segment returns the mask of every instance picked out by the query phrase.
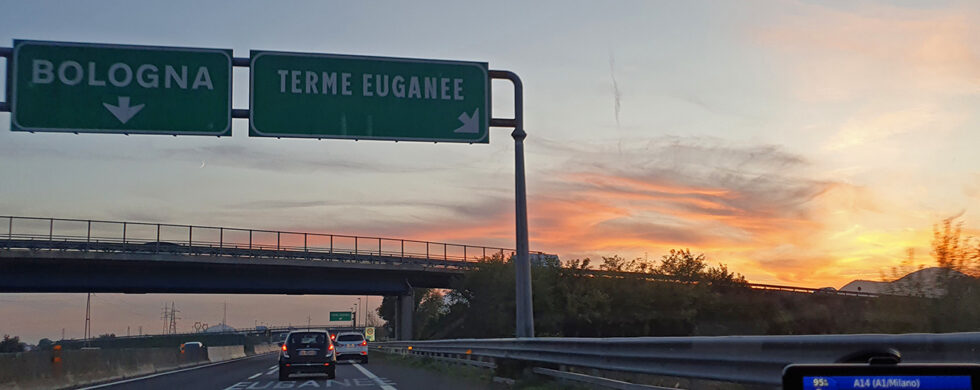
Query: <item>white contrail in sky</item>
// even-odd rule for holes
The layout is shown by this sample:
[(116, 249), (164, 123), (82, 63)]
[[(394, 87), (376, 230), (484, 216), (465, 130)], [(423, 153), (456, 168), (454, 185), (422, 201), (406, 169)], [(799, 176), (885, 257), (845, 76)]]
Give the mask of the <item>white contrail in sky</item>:
[(612, 82), (614, 102), (615, 119), (618, 128), (620, 124), (620, 117), (619, 119), (621, 104), (621, 95), (615, 75), (614, 65), (615, 63), (613, 54), (610, 50), (609, 59), (610, 73)]

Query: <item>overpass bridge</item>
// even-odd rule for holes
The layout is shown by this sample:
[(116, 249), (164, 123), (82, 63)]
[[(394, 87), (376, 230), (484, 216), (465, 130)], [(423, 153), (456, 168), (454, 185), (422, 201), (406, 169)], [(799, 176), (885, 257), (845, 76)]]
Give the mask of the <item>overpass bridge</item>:
[(5, 272), (0, 273), (0, 292), (105, 292), (138, 293), (216, 293), (378, 295), (403, 293), (410, 287), (449, 288), (452, 277), (473, 266), (481, 259), (492, 256), (512, 257), (516, 251), (505, 248), (377, 237), (203, 226), (93, 220), (0, 216), (0, 264)]
[[(129, 222), (6, 216), (0, 216), (0, 270), (0, 292), (111, 292), (134, 293), (242, 293), (275, 294), (386, 295), (407, 293), (410, 287), (449, 288), (452, 278), (477, 265), (479, 260), (491, 256), (512, 257), (516, 250), (504, 248), (389, 238), (218, 227)], [(766, 284), (747, 283), (740, 286), (766, 291), (862, 297), (876, 297), (882, 294)], [(608, 271), (589, 269), (579, 271), (601, 277), (636, 277), (652, 281), (675, 283), (694, 283), (698, 281), (647, 273)], [(531, 252), (532, 258), (550, 256), (541, 252)]]
[[(0, 216), (0, 292), (213, 293), (270, 294), (373, 295), (397, 296), (398, 336), (411, 334), (411, 321), (401, 321), (413, 308), (412, 288), (450, 288), (453, 279), (478, 264), (479, 260), (490, 256), (511, 257), (516, 253), (514, 249), (390, 238), (220, 227), (94, 220)], [(798, 287), (748, 283), (740, 286), (752, 289), (793, 293), (838, 295), (873, 298), (881, 294), (860, 293)], [(652, 281), (675, 283), (699, 283), (655, 274), (593, 270), (581, 271), (597, 277), (638, 277)], [(531, 257), (549, 255), (534, 251)]]
[[(516, 250), (505, 248), (391, 238), (204, 226), (94, 220), (0, 216), (0, 292), (208, 293), (267, 294), (377, 295), (398, 297), (399, 320), (413, 310), (412, 287), (449, 288), (453, 279), (483, 258), (494, 256), (511, 257)], [(398, 333), (410, 335), (410, 321), (399, 321)]]

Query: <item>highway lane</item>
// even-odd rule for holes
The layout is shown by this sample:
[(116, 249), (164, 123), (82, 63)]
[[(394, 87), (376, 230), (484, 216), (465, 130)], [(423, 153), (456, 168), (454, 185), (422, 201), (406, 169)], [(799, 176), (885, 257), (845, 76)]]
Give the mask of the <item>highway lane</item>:
[(289, 381), (278, 382), (277, 354), (265, 354), (235, 361), (159, 374), (91, 387), (85, 389), (128, 390), (169, 390), (173, 389), (186, 390), (243, 390), (266, 389), (366, 389), (396, 390), (415, 389), (435, 390), (446, 389), (491, 389), (491, 384), (476, 382), (468, 379), (443, 376), (431, 371), (386, 362), (382, 359), (374, 359), (367, 365), (344, 363), (337, 365), (337, 379), (328, 380), (325, 375), (292, 375)]

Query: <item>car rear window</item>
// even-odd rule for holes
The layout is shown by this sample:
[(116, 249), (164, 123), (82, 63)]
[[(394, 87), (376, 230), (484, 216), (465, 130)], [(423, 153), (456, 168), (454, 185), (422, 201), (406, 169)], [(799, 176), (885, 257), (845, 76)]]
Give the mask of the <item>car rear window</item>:
[(338, 336), (337, 341), (342, 342), (358, 341), (362, 341), (363, 337), (359, 335), (342, 335)]
[(294, 333), (290, 335), (287, 343), (293, 346), (306, 347), (321, 348), (325, 347), (326, 333), (308, 332), (306, 333)]

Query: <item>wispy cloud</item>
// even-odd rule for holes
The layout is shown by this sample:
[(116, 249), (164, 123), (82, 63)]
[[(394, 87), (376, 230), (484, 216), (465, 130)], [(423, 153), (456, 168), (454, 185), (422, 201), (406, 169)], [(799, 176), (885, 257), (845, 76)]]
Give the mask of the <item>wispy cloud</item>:
[[(368, 162), (343, 158), (320, 156), (314, 156), (304, 153), (284, 154), (241, 145), (227, 144), (229, 145), (215, 145), (186, 148), (171, 148), (159, 150), (159, 154), (165, 158), (185, 158), (191, 161), (197, 161), (203, 156), (208, 156), (212, 165), (216, 165), (281, 172), (302, 173), (330, 170), (340, 170), (348, 172), (361, 172), (366, 171), (395, 173), (420, 171), (419, 167), (411, 167), (403, 165), (395, 165), (374, 161)], [(448, 169), (439, 167), (430, 167), (430, 169)]]
[(621, 94), (615, 72), (615, 60), (612, 52), (610, 52), (609, 57), (609, 61), (610, 75), (612, 83), (612, 89), (614, 101), (614, 110), (615, 120), (618, 127), (620, 124), (621, 96)]
[[(619, 147), (614, 143), (594, 144), (587, 148), (559, 147), (568, 158), (555, 164), (533, 187), (529, 202), (532, 249), (560, 253), (564, 258), (616, 254), (636, 256), (646, 253), (660, 254), (671, 248), (687, 247), (709, 253), (715, 261), (727, 262), (740, 271), (760, 279), (812, 283), (841, 277), (833, 272), (838, 254), (827, 249), (825, 239), (834, 233), (835, 226), (827, 226), (826, 210), (848, 210), (867, 205), (870, 194), (848, 184), (815, 177), (812, 165), (802, 157), (772, 145), (738, 145), (719, 139), (692, 137), (660, 137), (645, 143), (629, 142), (621, 154), (609, 152)], [(431, 239), (513, 246), (513, 200), (502, 197), (453, 207), (454, 212), (444, 217), (389, 225), (384, 228), (391, 233)]]

